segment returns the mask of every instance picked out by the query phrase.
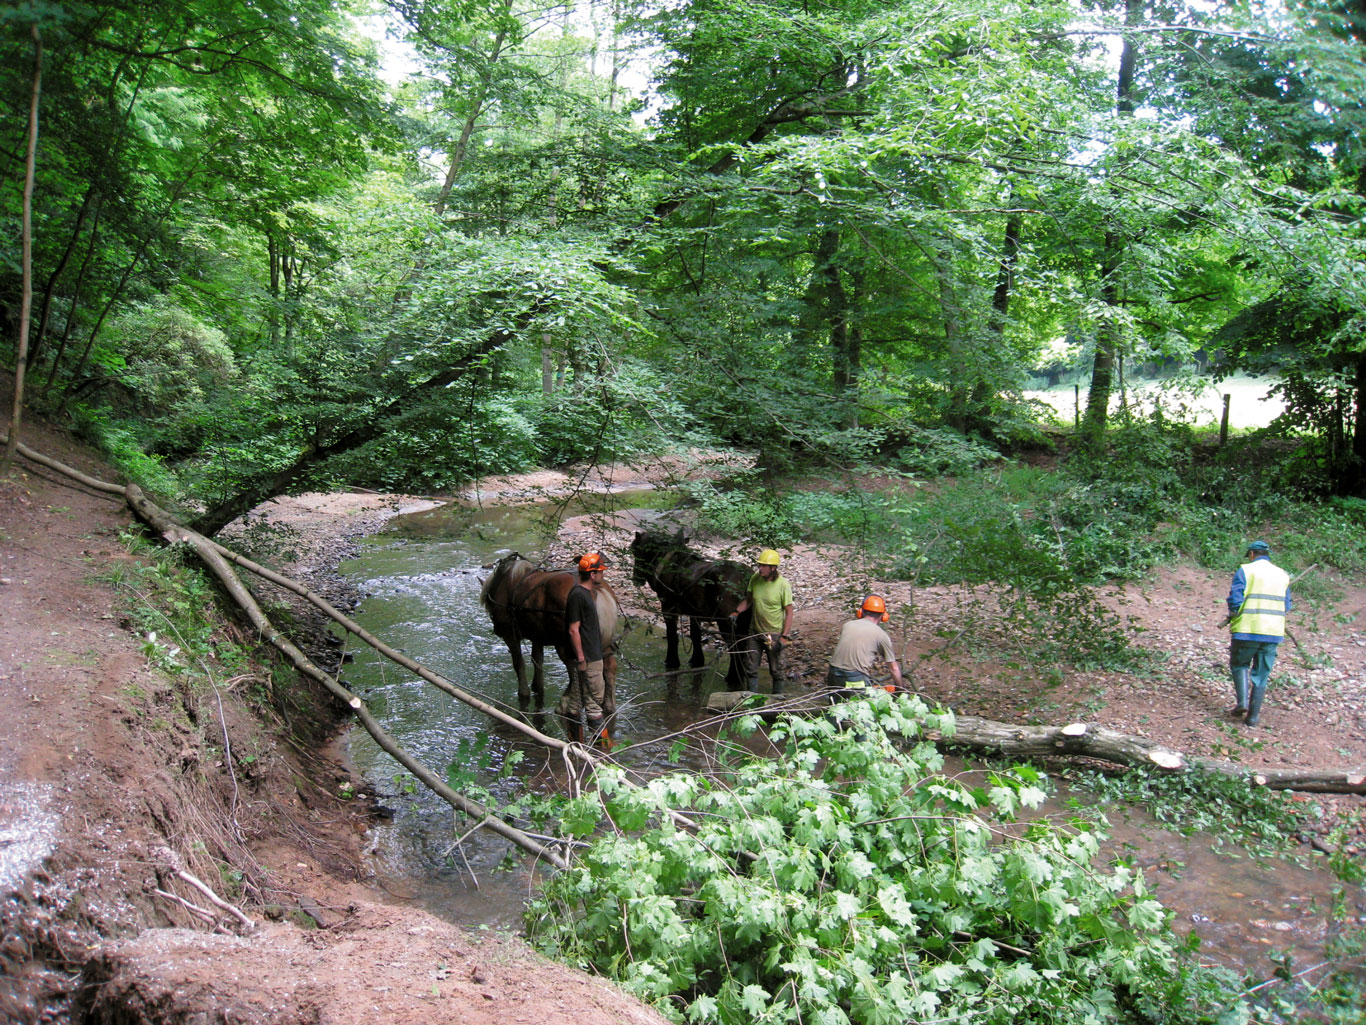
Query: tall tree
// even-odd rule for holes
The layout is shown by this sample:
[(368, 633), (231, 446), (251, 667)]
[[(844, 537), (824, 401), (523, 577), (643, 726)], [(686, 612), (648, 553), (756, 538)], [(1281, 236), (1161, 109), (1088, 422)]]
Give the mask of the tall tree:
[(30, 30), (34, 49), (31, 97), (28, 117), (21, 236), (22, 296), (16, 352), (13, 403), (5, 448), (0, 456), (0, 477), (8, 476), (21, 431), (24, 402), (25, 373), (28, 351), (29, 319), (32, 302), (32, 203), (35, 175), (39, 109), (42, 75), (42, 40), (39, 26), (35, 20)]

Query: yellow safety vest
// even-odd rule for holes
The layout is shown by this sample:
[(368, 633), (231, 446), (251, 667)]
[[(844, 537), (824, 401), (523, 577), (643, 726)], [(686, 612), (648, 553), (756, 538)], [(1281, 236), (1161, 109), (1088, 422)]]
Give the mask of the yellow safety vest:
[(1289, 573), (1262, 558), (1241, 566), (1246, 582), (1243, 602), (1230, 624), (1232, 632), (1279, 637), (1285, 637), (1286, 598), (1290, 580)]

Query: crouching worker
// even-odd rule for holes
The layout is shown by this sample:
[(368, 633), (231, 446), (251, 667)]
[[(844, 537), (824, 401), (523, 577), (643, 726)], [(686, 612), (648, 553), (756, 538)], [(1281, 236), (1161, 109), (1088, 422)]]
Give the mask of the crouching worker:
[(845, 690), (844, 698), (866, 691), (872, 684), (872, 672), (875, 664), (885, 662), (897, 689), (904, 689), (901, 672), (890, 638), (880, 624), (889, 620), (884, 599), (878, 595), (868, 595), (862, 604), (855, 619), (845, 623), (830, 662), (826, 680), (828, 686)]

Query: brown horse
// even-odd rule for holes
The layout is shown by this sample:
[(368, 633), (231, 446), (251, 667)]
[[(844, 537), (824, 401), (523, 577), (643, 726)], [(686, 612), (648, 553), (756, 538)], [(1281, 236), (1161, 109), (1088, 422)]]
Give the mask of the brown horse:
[(666, 669), (680, 667), (678, 617), (688, 616), (692, 646), (690, 666), (699, 668), (706, 662), (702, 636), (702, 622), (708, 620), (714, 621), (730, 655), (726, 681), (734, 690), (744, 686), (745, 676), (741, 643), (748, 630), (748, 609), (741, 624), (729, 618), (746, 594), (751, 569), (740, 562), (709, 559), (689, 548), (683, 533), (671, 534), (648, 531), (635, 533), (631, 548), (634, 560), (633, 581), (637, 586), (649, 585), (659, 597), (666, 628)]
[[(577, 570), (541, 570), (517, 553), (511, 553), (498, 561), (481, 588), (481, 601), (490, 616), (494, 631), (507, 645), (518, 681), (518, 695), (521, 708), (527, 711), (534, 693), (536, 712), (544, 708), (543, 656), (546, 644), (554, 648), (572, 677), (573, 658), (565, 618), (565, 605), (569, 592), (578, 580)], [(606, 686), (604, 712), (610, 716), (615, 710), (616, 647), (621, 625), (619, 604), (611, 587), (604, 582), (596, 592), (596, 602), (604, 649), (604, 675)], [(533, 673), (531, 684), (527, 682), (522, 649), (523, 641), (531, 642)]]

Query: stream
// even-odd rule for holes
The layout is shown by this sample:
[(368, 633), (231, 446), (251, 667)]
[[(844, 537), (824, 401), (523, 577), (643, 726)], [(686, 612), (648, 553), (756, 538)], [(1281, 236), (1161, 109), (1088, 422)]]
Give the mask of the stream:
[[(537, 562), (546, 540), (547, 506), (445, 506), (392, 519), (383, 533), (369, 537), (339, 571), (364, 598), (352, 617), (370, 631), (461, 687), (511, 711), (517, 710), (516, 682), (505, 645), (494, 635), (478, 598), (486, 566), (511, 549)], [(1143, 867), (1149, 885), (1174, 915), (1177, 932), (1201, 937), (1201, 958), (1265, 980), (1277, 966), (1273, 958), (1293, 949), (1292, 972), (1321, 961), (1338, 884), (1321, 859), (1267, 861), (1213, 846), (1208, 836), (1179, 836), (1136, 810), (1102, 806), (1111, 823), (1111, 852)], [(394, 816), (370, 832), (368, 852), (376, 880), (390, 895), (466, 926), (520, 931), (522, 908), (537, 883), (534, 868), (510, 856), (509, 843), (469, 822), (454, 823), (451, 808), (415, 782), (359, 728), (349, 733), (349, 757)], [(453, 762), (486, 764), (482, 779), (497, 800), (523, 787), (548, 793), (564, 785), (564, 766), (545, 752), (361, 645), (353, 643), (343, 677), (399, 742), (439, 775)], [(709, 651), (710, 667), (698, 673), (663, 673), (663, 629), (633, 622), (621, 646), (616, 735), (620, 760), (643, 773), (705, 768), (694, 744), (680, 762), (669, 762), (670, 745), (641, 742), (675, 732), (702, 719), (706, 695), (724, 687), (724, 662)], [(648, 524), (660, 518), (668, 496), (642, 490), (611, 495), (615, 513), (603, 505), (603, 496), (587, 496), (595, 505), (554, 509), (559, 518), (611, 514), (620, 525)], [(565, 682), (565, 670), (552, 651), (546, 651), (546, 707), (552, 711)], [(619, 594), (632, 588), (628, 567), (618, 565), (607, 576)], [(1366, 924), (1366, 899), (1359, 888), (1348, 893), (1358, 920)], [(1044, 812), (1066, 818), (1073, 813), (1060, 802), (1050, 802)], [(543, 728), (557, 736), (561, 729), (550, 714)], [(513, 751), (523, 759), (499, 777)], [(1078, 802), (1095, 807), (1095, 798), (1080, 793)], [(960, 760), (945, 772), (966, 771)]]

